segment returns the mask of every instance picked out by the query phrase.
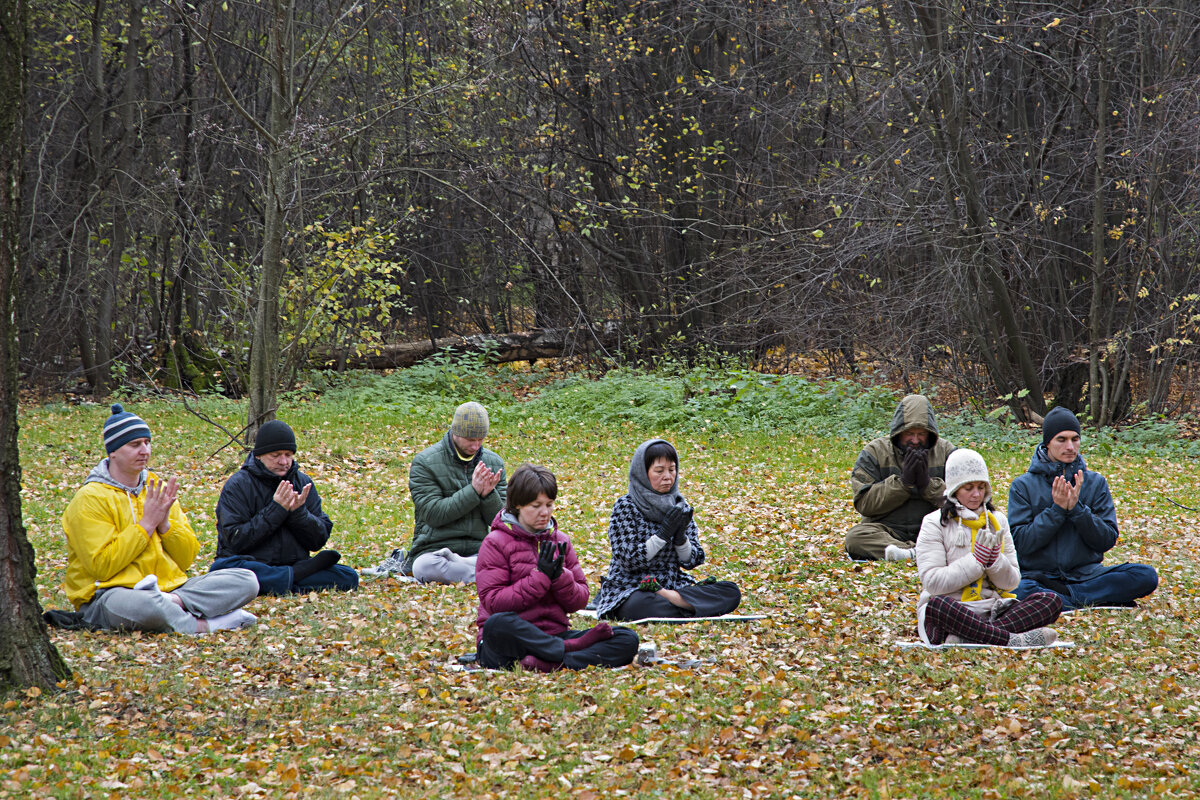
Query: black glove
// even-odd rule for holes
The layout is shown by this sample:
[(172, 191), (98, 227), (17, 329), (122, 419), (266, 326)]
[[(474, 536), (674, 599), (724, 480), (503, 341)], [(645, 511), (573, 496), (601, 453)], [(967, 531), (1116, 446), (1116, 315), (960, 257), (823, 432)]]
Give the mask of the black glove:
[(901, 473), (901, 480), (904, 485), (910, 487), (915, 487), (922, 493), (929, 483), (928, 464), (927, 458), (928, 451), (923, 448), (915, 447), (906, 451), (902, 464)]
[(560, 548), (559, 544), (550, 540), (540, 543), (538, 550), (537, 569), (542, 572), (553, 581), (562, 574), (565, 555), (565, 544)]
[(673, 506), (665, 515), (658, 536), (667, 541), (673, 541), (677, 544), (682, 544), (681, 535), (686, 537), (686, 530), (693, 513), (691, 509), (685, 509), (679, 506)]
[(684, 513), (682, 522), (677, 529), (674, 535), (673, 544), (678, 547), (684, 544), (687, 540), (687, 532), (690, 524), (693, 518), (693, 509), (689, 509)]
[(928, 463), (928, 449), (920, 448), (913, 451), (919, 454), (915, 457), (914, 480), (914, 484), (919, 494), (923, 495), (926, 491), (930, 483), (930, 479)]
[(565, 563), (565, 557), (568, 547), (567, 543), (563, 542), (558, 544), (558, 554), (554, 564), (555, 572), (552, 578), (556, 579), (564, 573)]

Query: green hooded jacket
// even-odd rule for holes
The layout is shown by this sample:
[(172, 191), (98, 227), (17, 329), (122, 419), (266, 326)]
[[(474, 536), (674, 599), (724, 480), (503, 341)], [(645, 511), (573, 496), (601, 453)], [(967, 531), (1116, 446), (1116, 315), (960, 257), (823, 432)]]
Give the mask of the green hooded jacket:
[[(461, 556), (472, 556), (477, 554), (494, 518), (504, 507), (506, 495), (506, 480), (503, 475), (495, 489), (484, 497), (480, 497), (471, 485), (476, 459), (465, 461), (460, 458), (448, 432), (440, 442), (424, 450), (414, 458), (409, 475), (409, 487), (414, 506), (414, 535), (405, 566), (410, 570), (413, 559), (423, 553), (436, 551), (444, 547)], [(481, 447), (479, 457), (493, 471), (504, 468), (504, 462), (496, 453)]]
[[(879, 523), (911, 540), (916, 538), (923, 517), (942, 504), (945, 487), (945, 466), (947, 457), (956, 448), (938, 437), (936, 420), (929, 400), (924, 395), (907, 395), (898, 404), (888, 435), (871, 441), (860, 454), (850, 474), (854, 506), (865, 522)], [(904, 453), (895, 438), (904, 431), (916, 427), (929, 431), (929, 484), (923, 493), (905, 486), (900, 479)]]

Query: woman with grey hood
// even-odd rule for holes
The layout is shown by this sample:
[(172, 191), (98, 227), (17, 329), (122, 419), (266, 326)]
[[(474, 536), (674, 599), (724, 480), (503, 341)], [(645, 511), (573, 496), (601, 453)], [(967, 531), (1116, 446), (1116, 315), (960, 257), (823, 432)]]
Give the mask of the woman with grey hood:
[(634, 620), (656, 617), (678, 618), (719, 616), (733, 611), (740, 604), (741, 594), (737, 584), (709, 579), (698, 583), (684, 570), (692, 570), (706, 560), (691, 507), (679, 491), (678, 456), (674, 446), (662, 439), (650, 439), (637, 448), (630, 465), (628, 493), (617, 500), (611, 515), (608, 533), (612, 554), (608, 575), (601, 578), (601, 586), (596, 605), (598, 615), (605, 619)]

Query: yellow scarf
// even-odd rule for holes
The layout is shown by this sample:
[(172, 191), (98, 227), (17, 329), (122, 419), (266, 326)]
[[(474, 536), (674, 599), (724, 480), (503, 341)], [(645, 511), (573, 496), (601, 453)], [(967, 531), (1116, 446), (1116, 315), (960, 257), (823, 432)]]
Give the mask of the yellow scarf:
[[(987, 578), (985, 573), (979, 580), (964, 587), (961, 596), (962, 602), (981, 600), (983, 588), (985, 581), (989, 587), (995, 590), (1003, 598), (1015, 598), (1015, 594), (1002, 590), (997, 589)], [(986, 523), (994, 530), (999, 531), (999, 523), (991, 512), (985, 511), (985, 518), (969, 519), (959, 518), (959, 522), (971, 532), (971, 546), (973, 551), (976, 536)], [(1003, 548), (1003, 540), (1000, 547)]]

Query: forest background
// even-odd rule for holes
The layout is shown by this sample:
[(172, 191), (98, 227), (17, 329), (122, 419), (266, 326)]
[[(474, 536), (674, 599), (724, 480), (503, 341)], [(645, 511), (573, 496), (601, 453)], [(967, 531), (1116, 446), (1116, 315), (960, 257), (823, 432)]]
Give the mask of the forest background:
[(105, 394), (115, 386), (152, 383), (248, 398), (252, 427), (306, 366), (350, 367), (397, 343), (540, 328), (563, 331), (562, 350), (603, 361), (730, 352), (785, 371), (803, 353), (846, 375), (882, 363), (899, 382), (921, 370), (989, 410), (1002, 400), (1023, 420), (1055, 401), (1105, 424), (1131, 415), (1175, 415), (1195, 409), (1199, 284), (1197, 186), (1200, 161), (1200, 15), (1186, 2), (839, 2), (381, 2), (60, 3), (32, 1), (19, 320), (22, 370), (27, 382)]

